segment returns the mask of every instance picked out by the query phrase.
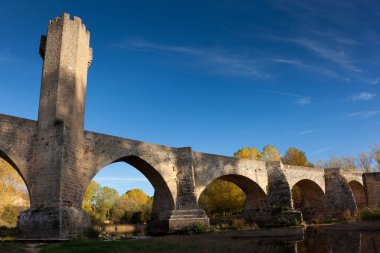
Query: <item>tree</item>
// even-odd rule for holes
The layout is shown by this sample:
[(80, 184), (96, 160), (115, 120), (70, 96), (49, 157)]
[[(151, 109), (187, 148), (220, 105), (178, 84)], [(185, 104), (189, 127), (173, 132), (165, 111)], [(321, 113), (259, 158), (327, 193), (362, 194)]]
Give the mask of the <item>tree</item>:
[(244, 147), (238, 150), (238, 151), (234, 153), (234, 157), (246, 159), (255, 160), (261, 160), (262, 156), (261, 152), (256, 149), (257, 148), (251, 147)]
[(101, 201), (106, 212), (106, 220), (108, 220), (110, 216), (110, 211), (116, 199), (119, 195), (117, 191), (114, 189), (107, 187), (103, 187), (102, 190), (102, 196)]
[(304, 166), (308, 166), (310, 165), (306, 156), (304, 152), (294, 147), (290, 147), (286, 152), (285, 156), (282, 158), (282, 162), (287, 165)]
[(377, 164), (378, 171), (380, 171), (380, 148), (376, 145), (374, 144), (370, 146), (371, 151), (375, 161)]
[(0, 224), (4, 224), (11, 227), (16, 226), (17, 217), (19, 212), (29, 207), (29, 196), (27, 188), (23, 180), (16, 170), (7, 162), (4, 159), (0, 158)]
[(111, 210), (111, 217), (112, 221), (116, 222), (129, 223), (145, 223), (150, 219), (152, 207), (152, 199), (141, 190), (139, 189), (133, 189), (128, 191), (120, 197), (116, 199), (116, 200)]
[(101, 187), (97, 182), (93, 181), (92, 180), (86, 190), (82, 204), (82, 209), (89, 213), (91, 213), (95, 210), (93, 208), (95, 204), (95, 197), (98, 193), (99, 192)]
[(208, 215), (223, 215), (237, 213), (242, 211), (246, 196), (244, 192), (236, 185), (224, 180), (217, 179), (207, 186), (201, 195), (199, 201), (200, 207), (205, 210)]
[(332, 157), (331, 157), (327, 160), (319, 160), (316, 165), (317, 167), (326, 168), (340, 168), (344, 170), (356, 170), (358, 169), (356, 165), (356, 160), (354, 156), (342, 156), (336, 157), (338, 156), (334, 156)]
[(281, 155), (277, 149), (277, 148), (268, 144), (263, 149), (262, 155), (262, 159), (265, 161), (280, 161), (281, 159)]
[(140, 205), (142, 205), (146, 203), (150, 200), (149, 196), (144, 193), (141, 189), (133, 189), (128, 191), (122, 196), (127, 199), (131, 199), (133, 200)]
[(117, 197), (119, 196), (117, 190), (107, 187), (103, 187), (95, 181), (91, 181), (89, 185), (86, 190), (83, 202), (82, 203), (82, 208), (89, 213), (93, 220), (99, 223), (103, 223), (104, 221), (109, 219), (110, 215), (110, 211)]
[(358, 154), (358, 160), (357, 158), (358, 167), (360, 167), (363, 171), (367, 172), (371, 172), (373, 163), (375, 162), (373, 153), (369, 153), (363, 152)]

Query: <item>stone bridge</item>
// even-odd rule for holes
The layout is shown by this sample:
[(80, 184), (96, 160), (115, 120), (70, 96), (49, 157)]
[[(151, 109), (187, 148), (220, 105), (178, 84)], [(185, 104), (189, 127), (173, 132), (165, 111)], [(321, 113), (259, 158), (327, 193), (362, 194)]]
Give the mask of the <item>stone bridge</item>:
[[(320, 169), (284, 165), (279, 162), (268, 162), (247, 160), (196, 152), (189, 147), (175, 148), (91, 132), (84, 130), (84, 119), (87, 70), (92, 60), (92, 51), (89, 45), (89, 33), (79, 18), (64, 14), (49, 22), (47, 36), (41, 36), (40, 54), (43, 60), (43, 69), (38, 117), (37, 121), (24, 119), (0, 114), (0, 156), (9, 162), (19, 173), (27, 186), (30, 196), (31, 208), (19, 215), (18, 226), (25, 238), (70, 238), (82, 235), (89, 225), (89, 217), (82, 209), (82, 203), (85, 191), (90, 182), (100, 170), (111, 163), (123, 161), (133, 166), (145, 175), (155, 189), (151, 227), (153, 232), (170, 232), (186, 229), (197, 223), (209, 224), (208, 218), (198, 204), (198, 200), (204, 188), (216, 179), (227, 180), (239, 186), (246, 194), (246, 201), (243, 214), (246, 218), (263, 225), (273, 225), (279, 217), (297, 219), (310, 219), (338, 216), (347, 211), (354, 213), (361, 207), (367, 205), (379, 206), (380, 186), (380, 175), (375, 173), (365, 174), (357, 172), (344, 172), (338, 169)], [(303, 192), (303, 199), (295, 204), (292, 198), (292, 191), (296, 187)]]

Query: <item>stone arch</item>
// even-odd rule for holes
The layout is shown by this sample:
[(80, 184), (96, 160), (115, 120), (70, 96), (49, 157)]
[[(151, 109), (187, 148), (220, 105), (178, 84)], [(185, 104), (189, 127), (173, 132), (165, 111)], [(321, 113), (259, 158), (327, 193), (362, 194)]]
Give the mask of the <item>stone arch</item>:
[(359, 182), (355, 180), (353, 180), (348, 183), (354, 196), (355, 201), (358, 209), (360, 209), (366, 206), (367, 202), (366, 194), (364, 186)]
[(294, 184), (291, 190), (292, 192), (292, 198), (294, 209), (302, 212), (303, 218), (306, 221), (315, 221), (323, 220), (326, 215), (326, 207), (327, 203), (326, 201), (326, 197), (323, 191), (319, 185), (313, 181), (308, 179), (303, 179)]
[[(254, 181), (248, 177), (236, 174), (228, 174), (219, 177), (213, 180), (210, 184), (218, 179), (230, 182), (236, 185), (245, 193), (246, 197), (243, 209), (243, 214), (242, 212), (243, 217), (252, 222), (260, 223), (264, 212), (266, 211), (267, 200), (267, 196), (263, 189)], [(198, 197), (198, 201), (199, 200), (201, 193)]]
[(27, 179), (26, 170), (27, 172), (27, 167), (26, 162), (25, 162), (16, 155), (16, 154), (9, 150), (7, 153), (3, 152), (0, 148), (0, 157), (10, 164), (17, 172), (18, 174), (22, 179), (27, 189), (30, 202), (30, 206), (32, 203), (32, 201), (30, 187), (29, 183)]
[(91, 176), (86, 184), (82, 193), (82, 202), (83, 200), (84, 194), (90, 181), (94, 178), (97, 173), (105, 167), (110, 164), (118, 162), (124, 162), (129, 164), (141, 172), (149, 181), (152, 185), (155, 190), (153, 201), (152, 220), (161, 220), (165, 219), (170, 216), (170, 211), (175, 209), (175, 204), (173, 196), (165, 180), (159, 172), (149, 163), (143, 159), (138, 156), (134, 155), (128, 155), (123, 157), (116, 159), (103, 165), (99, 165)]

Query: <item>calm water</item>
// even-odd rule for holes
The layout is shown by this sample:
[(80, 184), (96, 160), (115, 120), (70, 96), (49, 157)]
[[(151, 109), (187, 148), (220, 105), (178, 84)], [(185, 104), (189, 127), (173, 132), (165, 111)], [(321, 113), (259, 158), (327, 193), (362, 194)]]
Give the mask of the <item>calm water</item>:
[(290, 238), (259, 238), (261, 239), (236, 238), (232, 241), (235, 241), (235, 245), (243, 245), (249, 243), (250, 247), (237, 247), (229, 251), (232, 252), (273, 252), (306, 253), (380, 253), (380, 231), (339, 231), (319, 232), (315, 230), (306, 230), (303, 236), (294, 236)]
[[(259, 237), (249, 231), (230, 231), (188, 236), (182, 236), (178, 235), (159, 237), (142, 237), (137, 239), (149, 241), (160, 241), (170, 243), (197, 244), (196, 248), (186, 249), (188, 248), (177, 249), (167, 252), (179, 253), (177, 252), (185, 253), (189, 252), (193, 253), (198, 252), (204, 253), (208, 252), (225, 253), (239, 253), (243, 252), (268, 253), (380, 253), (380, 229), (377, 231), (323, 231), (317, 228), (309, 228), (302, 234), (301, 228), (299, 233), (290, 237), (276, 236), (271, 232), (271, 237)], [(139, 253), (152, 252), (156, 252), (153, 248), (147, 251), (140, 250)], [(2, 251), (0, 246), (0, 252)]]

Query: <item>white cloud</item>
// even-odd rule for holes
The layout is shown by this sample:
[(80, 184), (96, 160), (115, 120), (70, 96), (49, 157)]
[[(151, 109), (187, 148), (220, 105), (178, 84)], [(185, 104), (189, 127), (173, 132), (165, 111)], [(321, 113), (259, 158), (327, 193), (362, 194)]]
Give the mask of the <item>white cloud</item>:
[(309, 97), (302, 97), (294, 101), (296, 104), (304, 106), (302, 105), (305, 105), (310, 104), (311, 102)]
[(223, 49), (201, 48), (178, 46), (166, 45), (150, 42), (139, 39), (129, 39), (121, 43), (116, 45), (116, 47), (129, 50), (150, 50), (182, 55), (194, 58), (199, 61), (204, 65), (209, 65), (210, 69), (219, 73), (255, 78), (265, 78), (269, 76), (260, 72), (257, 67), (258, 63), (257, 61), (245, 56), (236, 54), (232, 54)]
[(369, 83), (373, 85), (377, 85), (379, 83), (380, 79), (379, 77), (376, 77), (376, 78), (368, 80)]
[(311, 153), (313, 154), (317, 154), (330, 150), (334, 148), (336, 146), (326, 146), (328, 147), (324, 147), (320, 149), (313, 152)]
[(280, 91), (266, 90), (261, 90), (264, 92), (274, 94), (286, 96), (292, 97), (296, 97), (299, 98), (294, 101), (294, 102), (299, 105), (306, 105), (311, 103), (311, 101), (309, 97), (306, 97), (299, 94), (284, 92)]
[(298, 132), (298, 135), (303, 135), (310, 134), (314, 132), (314, 130), (306, 130), (304, 131)]
[(324, 58), (335, 63), (341, 67), (345, 69), (357, 72), (362, 72), (362, 70), (356, 67), (352, 62), (352, 60), (346, 53), (343, 49), (340, 49), (332, 48), (328, 46), (308, 39), (302, 38), (299, 39), (289, 40), (314, 52), (315, 53)]
[(372, 111), (366, 111), (356, 112), (348, 114), (346, 118), (357, 118), (366, 119), (371, 118), (379, 114), (380, 114), (380, 111), (376, 110)]
[(352, 95), (347, 99), (353, 102), (362, 101), (368, 101), (373, 99), (377, 96), (376, 95), (375, 93), (365, 92), (361, 92), (357, 94)]

